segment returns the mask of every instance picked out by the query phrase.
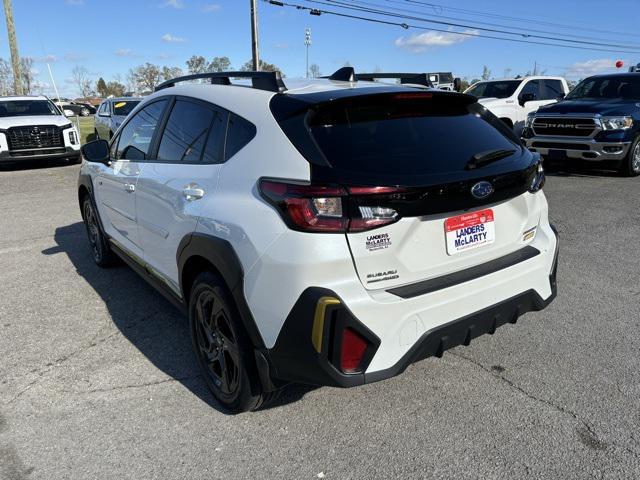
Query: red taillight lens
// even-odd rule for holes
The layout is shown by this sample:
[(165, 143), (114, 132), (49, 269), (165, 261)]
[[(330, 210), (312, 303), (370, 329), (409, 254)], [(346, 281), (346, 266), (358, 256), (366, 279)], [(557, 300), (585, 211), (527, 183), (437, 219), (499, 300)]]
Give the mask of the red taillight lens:
[[(376, 205), (375, 195), (387, 195), (399, 193), (404, 190), (394, 187), (351, 187), (347, 189), (337, 186), (310, 185), (290, 183), (263, 179), (260, 183), (260, 191), (273, 205), (277, 207), (284, 219), (291, 228), (302, 231), (332, 233), (359, 232), (379, 227), (388, 224), (393, 223), (399, 219), (396, 210)], [(372, 197), (371, 202), (364, 202), (363, 198)]]
[(358, 371), (368, 345), (366, 340), (355, 331), (349, 328), (343, 329), (342, 339), (340, 361), (341, 370), (346, 373), (353, 373)]

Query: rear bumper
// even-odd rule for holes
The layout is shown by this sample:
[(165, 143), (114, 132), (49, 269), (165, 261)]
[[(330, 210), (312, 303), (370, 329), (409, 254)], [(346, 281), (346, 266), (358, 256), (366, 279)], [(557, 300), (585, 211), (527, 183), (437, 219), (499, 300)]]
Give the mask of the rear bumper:
[(631, 142), (601, 142), (591, 138), (584, 138), (564, 137), (565, 138), (539, 136), (530, 138), (523, 139), (528, 149), (540, 153), (543, 157), (549, 155), (550, 150), (559, 150), (563, 152), (566, 158), (593, 161), (622, 161), (628, 153)]
[[(541, 262), (545, 255), (551, 257), (543, 264), (552, 266), (546, 272), (547, 292), (551, 292), (544, 299), (534, 287), (476, 311), (430, 328), (418, 337), (411, 346), (406, 348), (400, 358), (384, 368), (376, 368), (374, 360), (387, 343), (396, 343), (401, 336), (380, 339), (343, 301), (334, 291), (315, 287), (306, 289), (294, 306), (286, 320), (274, 346), (267, 353), (271, 366), (270, 375), (278, 380), (329, 386), (350, 387), (378, 381), (400, 374), (412, 363), (431, 356), (441, 356), (444, 351), (459, 345), (467, 345), (475, 338), (487, 333), (493, 334), (497, 328), (507, 323), (515, 323), (525, 312), (542, 310), (553, 301), (557, 292), (556, 276), (558, 261), (558, 249), (557, 232), (551, 226), (555, 242), (552, 250), (532, 261)], [(353, 329), (367, 340), (369, 344), (358, 373), (345, 374), (338, 368), (339, 344), (342, 330), (347, 327)], [(334, 298), (339, 302), (326, 309), (322, 323), (321, 347), (317, 348), (311, 340), (314, 335), (314, 326), (317, 322), (318, 306), (323, 298)], [(385, 315), (381, 309), (379, 315)]]
[(79, 147), (77, 149), (67, 146), (47, 150), (47, 149), (28, 151), (13, 152), (4, 150), (5, 151), (0, 151), (0, 163), (13, 163), (38, 160), (48, 160), (68, 158), (71, 159), (76, 159), (80, 158), (81, 154)]

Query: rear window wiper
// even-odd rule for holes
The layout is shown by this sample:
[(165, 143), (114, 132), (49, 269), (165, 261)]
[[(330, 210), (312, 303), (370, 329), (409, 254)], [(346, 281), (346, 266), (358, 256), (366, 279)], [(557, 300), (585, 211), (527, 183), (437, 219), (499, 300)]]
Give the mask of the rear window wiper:
[(469, 170), (478, 168), (507, 157), (517, 152), (513, 149), (498, 149), (496, 150), (491, 150), (477, 153), (473, 155), (466, 165), (465, 168)]

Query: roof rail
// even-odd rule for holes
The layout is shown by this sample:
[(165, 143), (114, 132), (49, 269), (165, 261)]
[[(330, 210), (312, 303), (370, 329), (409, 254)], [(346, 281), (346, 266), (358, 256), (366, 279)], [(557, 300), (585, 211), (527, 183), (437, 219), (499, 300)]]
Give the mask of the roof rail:
[(412, 84), (423, 85), (429, 87), (433, 87), (433, 85), (430, 81), (427, 73), (356, 73), (358, 80), (373, 81), (376, 79), (399, 79), (401, 84)]
[(231, 78), (252, 79), (252, 88), (262, 90), (274, 92), (281, 92), (286, 90), (286, 87), (282, 80), (281, 74), (277, 71), (273, 72), (237, 71), (235, 72), (212, 72), (195, 74), (183, 76), (168, 80), (155, 87), (155, 91), (175, 86), (176, 83), (190, 81), (200, 79), (210, 79), (211, 84), (224, 85), (232, 85)]

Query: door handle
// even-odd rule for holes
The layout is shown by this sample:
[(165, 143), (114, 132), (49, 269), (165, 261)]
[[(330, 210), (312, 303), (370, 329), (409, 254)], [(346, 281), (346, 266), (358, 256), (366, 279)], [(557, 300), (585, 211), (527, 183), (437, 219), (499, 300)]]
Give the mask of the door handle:
[(182, 193), (186, 200), (190, 201), (199, 199), (203, 197), (205, 193), (204, 190), (195, 184), (190, 184), (184, 188)]
[(135, 186), (136, 185), (127, 183), (123, 185), (125, 186), (124, 187), (125, 191), (129, 193), (133, 193), (135, 190)]

